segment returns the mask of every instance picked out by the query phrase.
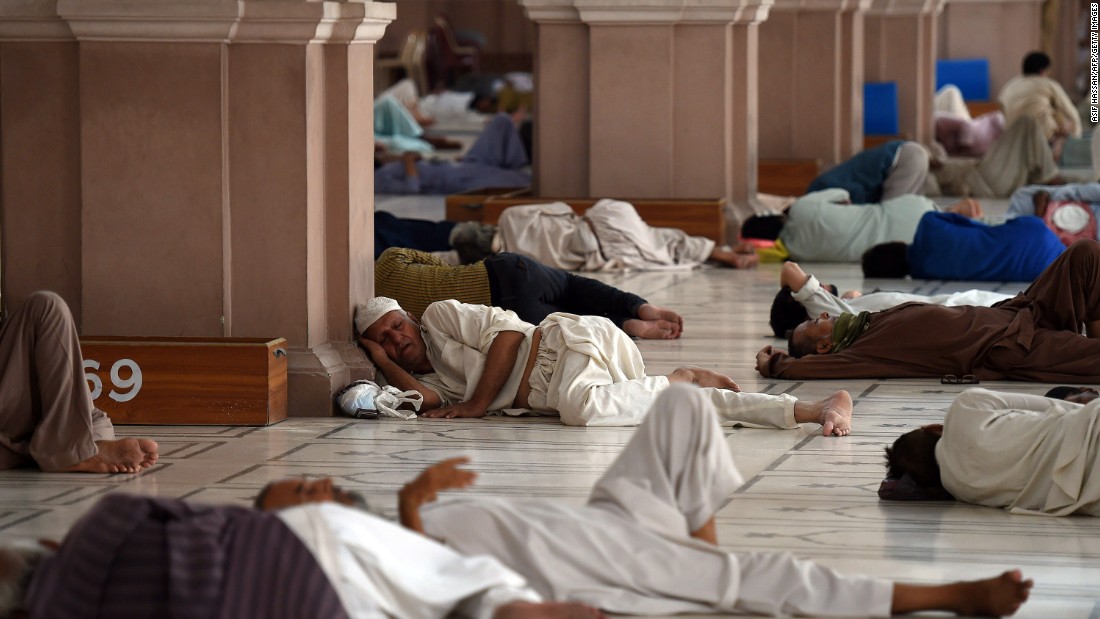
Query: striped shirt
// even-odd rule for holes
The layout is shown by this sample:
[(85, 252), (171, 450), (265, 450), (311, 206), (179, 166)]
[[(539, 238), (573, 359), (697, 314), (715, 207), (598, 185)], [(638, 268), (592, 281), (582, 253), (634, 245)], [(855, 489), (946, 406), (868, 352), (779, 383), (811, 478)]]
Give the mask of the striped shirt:
[(309, 551), (277, 516), (243, 507), (192, 505), (179, 500), (115, 494), (107, 495), (73, 526), (56, 555), (43, 559), (32, 580), (26, 602), (31, 617), (75, 619), (105, 617), (117, 619), (150, 619), (168, 617), (177, 619), (250, 618), (290, 619), (301, 618), (348, 619), (337, 594)]
[(478, 305), (493, 305), (488, 274), (484, 262), (462, 266), (448, 265), (431, 254), (416, 250), (400, 248), (389, 248), (376, 260), (375, 273), (375, 295), (394, 298), (404, 310), (417, 317), (421, 317), (428, 305), (438, 300), (455, 299), (463, 303)]

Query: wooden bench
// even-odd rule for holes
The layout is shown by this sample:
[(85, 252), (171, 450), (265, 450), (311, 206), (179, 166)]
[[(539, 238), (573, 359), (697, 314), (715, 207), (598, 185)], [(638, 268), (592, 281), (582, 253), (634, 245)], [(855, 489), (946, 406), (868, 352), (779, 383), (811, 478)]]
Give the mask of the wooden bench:
[(999, 101), (967, 101), (966, 106), (972, 118), (976, 118), (979, 116), (987, 113), (1002, 110)]
[(143, 424), (270, 425), (287, 417), (287, 348), (285, 339), (173, 337), (83, 337), (81, 343), (86, 378), (96, 407), (106, 412), (115, 424)]
[[(631, 203), (644, 222), (653, 227), (678, 228), (690, 235), (709, 238), (720, 244), (725, 244), (725, 198), (684, 199), (628, 199), (623, 200)], [(503, 210), (512, 206), (564, 202), (580, 215), (599, 200), (591, 198), (530, 197), (527, 190), (511, 190), (495, 195), (458, 194), (447, 198), (446, 219), (453, 221), (464, 221), (473, 220), (496, 225)]]
[(820, 159), (761, 159), (758, 163), (758, 190), (762, 193), (798, 197), (804, 195), (808, 186), (821, 172), (822, 163)]

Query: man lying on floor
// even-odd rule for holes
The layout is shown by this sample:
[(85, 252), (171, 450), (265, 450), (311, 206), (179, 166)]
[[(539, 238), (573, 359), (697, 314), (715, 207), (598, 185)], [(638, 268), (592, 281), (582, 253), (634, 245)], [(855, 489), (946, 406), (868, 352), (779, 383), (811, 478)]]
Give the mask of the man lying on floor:
[(789, 261), (782, 265), (780, 279), (781, 289), (773, 300), (769, 323), (776, 337), (787, 338), (795, 327), (815, 316), (826, 313), (834, 317), (844, 313), (857, 314), (863, 311), (875, 312), (911, 302), (945, 306), (971, 305), (988, 307), (998, 302), (1010, 299), (1012, 295), (975, 289), (929, 296), (909, 293), (876, 290), (868, 293), (852, 290), (838, 296), (839, 292), (834, 285), (821, 283), (814, 275), (805, 273), (797, 263)]
[(360, 510), (333, 503), (306, 505), (272, 514), (240, 506), (194, 505), (175, 499), (108, 494), (75, 523), (61, 544), (26, 543), (0, 546), (0, 616), (35, 619), (113, 617), (160, 619), (166, 617), (286, 619), (376, 619), (380, 617), (434, 619), (455, 616), (490, 619), (596, 619), (603, 614), (581, 603), (544, 603), (523, 578), (490, 557), (469, 557)]
[[(1009, 509), (1013, 512), (1059, 516), (1073, 514), (1100, 515), (1100, 476), (1094, 467), (1100, 447), (1100, 403), (1094, 388), (1054, 388), (1046, 397), (971, 389), (957, 396), (946, 414), (943, 424), (928, 425), (900, 436), (886, 452), (889, 480), (911, 480), (916, 492), (934, 498), (945, 494), (968, 503)], [(888, 492), (880, 491), (880, 497), (895, 498)]]
[[(757, 355), (757, 369), (763, 376), (782, 378), (874, 378), (933, 377), (972, 375), (981, 380), (1017, 380), (1043, 382), (1100, 382), (1100, 300), (1100, 244), (1094, 241), (1079, 241), (1070, 247), (1024, 292), (993, 307), (947, 307), (910, 303), (876, 313), (844, 314), (834, 317), (824, 314), (795, 328), (789, 341), (790, 353), (765, 346)], [(1083, 326), (1091, 337), (1081, 336)]]
[[(586, 506), (574, 506), (547, 499), (461, 497), (426, 506), (442, 491), (471, 485), (476, 474), (455, 467), (467, 460), (459, 457), (433, 466), (401, 490), (398, 504), (403, 525), (437, 539), (464, 554), (492, 556), (522, 575), (544, 598), (582, 602), (608, 612), (625, 614), (722, 613), (788, 614), (820, 616), (882, 616), (935, 609), (967, 615), (1009, 615), (1027, 599), (1031, 585), (1016, 570), (985, 580), (938, 585), (908, 585), (877, 578), (845, 575), (787, 554), (725, 551), (719, 548), (714, 517), (743, 482), (724, 439), (711, 399), (699, 388), (677, 384), (663, 392), (626, 447), (594, 487)], [(287, 480), (273, 483), (260, 495), (261, 506), (270, 509), (312, 500), (339, 499), (329, 481)], [(321, 486), (316, 493), (305, 487), (309, 482)]]
[(872, 247), (864, 253), (861, 261), (864, 278), (905, 278), (966, 281), (1009, 281), (1030, 282), (1039, 276), (1067, 247), (1042, 219), (1031, 216), (1014, 218), (1001, 225), (989, 225), (958, 214), (933, 212), (925, 214), (921, 219), (911, 243), (893, 241)]
[[(457, 266), (448, 264), (434, 255), (410, 249), (389, 248), (375, 262), (375, 291), (378, 295), (392, 298), (415, 317), (420, 317), (431, 303), (454, 298), (463, 303), (490, 305), (513, 311), (525, 322), (538, 323), (554, 312), (604, 316), (630, 336), (646, 339), (676, 339), (682, 335), (683, 319), (677, 312), (649, 304), (645, 299), (596, 280), (546, 266), (526, 256), (505, 252), (491, 256), (473, 264)], [(356, 328), (361, 334), (364, 328)]]
[(519, 410), (558, 415), (566, 425), (630, 426), (640, 423), (653, 399), (673, 382), (690, 382), (705, 388), (702, 392), (713, 401), (723, 424), (788, 429), (805, 422), (822, 424), (823, 435), (845, 436), (850, 431), (852, 403), (849, 393), (842, 391), (810, 405), (788, 395), (742, 393), (731, 378), (697, 367), (681, 367), (667, 376), (646, 376), (641, 354), (632, 340), (606, 318), (553, 312), (537, 326), (520, 320), (513, 311), (449, 300), (430, 304), (419, 321), (407, 314), (393, 299), (378, 297), (356, 309), (355, 326), (359, 340), (388, 383), (403, 391), (415, 390), (423, 395), (422, 417), (483, 417), (487, 412)]
[(0, 325), (0, 471), (34, 463), (47, 472), (135, 473), (154, 464), (158, 457), (158, 444), (152, 440), (132, 438), (115, 439), (113, 424), (105, 413), (94, 406), (87, 384), (77, 329), (64, 299), (55, 293), (40, 291), (28, 295)]
[(499, 218), (499, 229), (503, 249), (528, 256), (546, 265), (567, 270), (604, 271), (628, 269), (641, 270), (661, 270), (692, 268), (708, 261), (735, 268), (752, 268), (759, 262), (751, 245), (742, 242), (732, 249), (717, 246), (710, 238), (689, 235), (680, 229), (652, 227), (644, 222), (632, 204), (620, 200), (602, 199), (579, 215), (566, 203), (560, 202), (514, 206), (504, 209)]

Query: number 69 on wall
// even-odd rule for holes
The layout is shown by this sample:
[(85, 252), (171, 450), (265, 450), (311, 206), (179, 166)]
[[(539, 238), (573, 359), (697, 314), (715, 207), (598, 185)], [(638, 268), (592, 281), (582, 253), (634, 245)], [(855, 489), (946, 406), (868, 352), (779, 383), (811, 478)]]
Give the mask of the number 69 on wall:
[[(137, 396), (142, 387), (142, 372), (138, 364), (131, 359), (123, 358), (115, 362), (111, 368), (110, 373), (111, 383), (114, 388), (108, 393), (108, 397), (117, 402), (128, 402)], [(103, 383), (98, 375), (87, 370), (100, 370), (100, 363), (92, 359), (85, 359), (83, 365), (85, 372), (85, 377), (88, 382), (92, 400), (96, 400), (103, 394)], [(122, 368), (129, 368), (129, 378), (123, 378), (119, 373)]]

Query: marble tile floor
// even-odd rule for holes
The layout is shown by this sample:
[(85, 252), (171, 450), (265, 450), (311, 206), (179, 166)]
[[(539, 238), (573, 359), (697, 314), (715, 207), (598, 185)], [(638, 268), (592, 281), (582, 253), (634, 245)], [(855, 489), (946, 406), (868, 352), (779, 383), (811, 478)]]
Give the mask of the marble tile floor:
[[(1100, 615), (1100, 519), (1018, 516), (994, 509), (943, 503), (885, 504), (874, 494), (884, 474), (882, 448), (906, 429), (939, 420), (953, 396), (964, 388), (926, 380), (871, 380), (795, 382), (764, 380), (754, 372), (754, 353), (763, 345), (780, 343), (768, 336), (767, 312), (777, 285), (779, 266), (771, 263), (751, 272), (709, 268), (692, 272), (604, 275), (600, 278), (683, 312), (686, 332), (680, 341), (639, 341), (650, 373), (665, 373), (682, 364), (697, 364), (730, 374), (745, 389), (816, 399), (840, 388), (849, 389), (856, 401), (854, 433), (846, 438), (822, 438), (816, 425), (792, 431), (727, 429), (728, 443), (747, 482), (717, 516), (721, 544), (730, 550), (791, 552), (842, 570), (918, 582), (984, 577), (1017, 566), (1037, 582), (1032, 599), (1017, 616), (1028, 618), (1095, 619)], [(58, 536), (103, 494), (118, 491), (181, 497), (199, 501), (248, 503), (266, 481), (290, 475), (329, 475), (360, 491), (388, 515), (396, 514), (395, 491), (427, 464), (456, 455), (469, 455), (481, 477), (471, 492), (486, 495), (549, 497), (568, 502), (583, 502), (590, 486), (631, 436), (631, 428), (567, 428), (551, 418), (464, 420), (365, 421), (335, 418), (289, 420), (270, 427), (120, 427), (120, 435), (153, 437), (161, 443), (162, 457), (154, 468), (134, 476), (47, 474), (26, 470), (0, 473), (0, 538)], [(806, 265), (808, 270), (844, 289), (879, 286), (930, 293), (970, 288), (972, 284), (933, 282), (863, 282), (857, 265)], [(982, 386), (1042, 394), (1045, 385), (991, 382)], [(1015, 292), (1021, 284), (986, 285), (989, 289)]]

